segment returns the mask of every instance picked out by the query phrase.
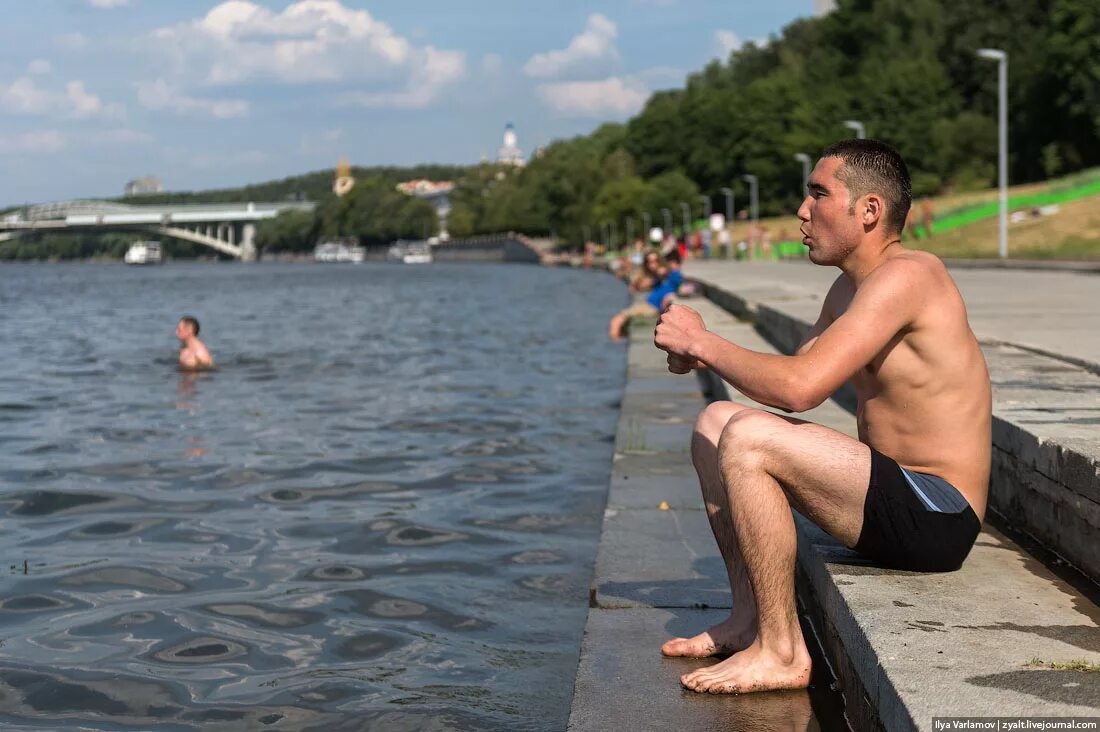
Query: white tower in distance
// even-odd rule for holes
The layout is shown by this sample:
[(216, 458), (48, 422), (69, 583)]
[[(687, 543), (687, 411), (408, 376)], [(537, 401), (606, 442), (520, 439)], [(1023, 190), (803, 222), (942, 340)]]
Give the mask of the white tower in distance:
[(526, 162), (523, 152), (518, 146), (518, 139), (513, 124), (510, 122), (506, 124), (502, 147), (498, 149), (498, 153), (497, 162), (501, 164), (523, 167)]

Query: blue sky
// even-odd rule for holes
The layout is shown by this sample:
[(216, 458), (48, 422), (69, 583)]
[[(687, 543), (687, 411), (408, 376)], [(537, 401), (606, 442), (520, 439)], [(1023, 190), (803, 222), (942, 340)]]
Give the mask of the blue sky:
[(120, 194), (126, 180), (152, 173), (172, 191), (234, 186), (333, 166), (344, 155), (355, 164), (472, 163), (499, 147), (505, 121), (514, 122), (523, 148), (590, 131), (604, 121), (629, 119), (652, 90), (680, 86), (687, 74), (749, 39), (765, 39), (795, 18), (813, 12), (813, 0), (637, 0), (521, 2), (481, 0), (6, 0), (0, 41), (0, 205)]

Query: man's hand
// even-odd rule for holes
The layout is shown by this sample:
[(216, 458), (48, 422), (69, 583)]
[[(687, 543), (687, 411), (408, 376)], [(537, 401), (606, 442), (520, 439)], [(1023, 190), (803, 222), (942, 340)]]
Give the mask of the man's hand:
[(678, 374), (686, 374), (695, 369), (706, 368), (706, 365), (699, 361), (692, 359), (669, 354), (667, 358), (668, 368), (671, 373)]
[(696, 311), (683, 305), (673, 304), (659, 316), (655, 332), (654, 342), (657, 348), (666, 351), (669, 355), (669, 369), (675, 373), (684, 373), (696, 367), (698, 362), (691, 354), (692, 345), (707, 332), (703, 320)]

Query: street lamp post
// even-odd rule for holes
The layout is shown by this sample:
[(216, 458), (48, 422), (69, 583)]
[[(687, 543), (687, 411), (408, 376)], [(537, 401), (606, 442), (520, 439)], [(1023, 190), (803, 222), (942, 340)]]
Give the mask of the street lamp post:
[(845, 120), (842, 125), (851, 129), (855, 132), (857, 139), (863, 139), (865, 136), (865, 128), (862, 122), (857, 120)]
[(794, 153), (794, 159), (802, 163), (803, 173), (803, 180), (802, 191), (804, 197), (807, 191), (811, 160), (808, 154), (802, 153)]
[(680, 202), (680, 206), (683, 218), (683, 233), (685, 238), (687, 237), (690, 226), (691, 209), (689, 204), (685, 202)]
[(1001, 49), (984, 48), (977, 51), (977, 55), (984, 59), (998, 61), (998, 155), (999, 215), (999, 258), (1007, 258), (1008, 234), (1008, 193), (1007, 88), (1007, 72), (1008, 54)]
[(726, 201), (726, 214), (727, 222), (731, 225), (733, 224), (734, 214), (734, 192), (732, 188), (724, 187), (719, 190), (724, 194)]
[(664, 219), (665, 229), (665, 233), (667, 234), (671, 233), (672, 229), (672, 217), (670, 209), (666, 208), (662, 208), (661, 211)]
[(699, 197), (703, 205), (703, 215), (704, 219), (709, 220), (710, 216), (712, 212), (712, 205), (710, 197), (707, 195), (700, 195)]
[(754, 223), (759, 221), (758, 196), (758, 179), (756, 175), (748, 174), (743, 174), (742, 179), (748, 182), (750, 186), (750, 196), (751, 216)]
[(649, 241), (650, 232), (652, 228), (651, 223), (651, 218), (650, 213), (647, 211), (642, 213), (643, 225), (644, 230), (642, 236), (643, 240)]

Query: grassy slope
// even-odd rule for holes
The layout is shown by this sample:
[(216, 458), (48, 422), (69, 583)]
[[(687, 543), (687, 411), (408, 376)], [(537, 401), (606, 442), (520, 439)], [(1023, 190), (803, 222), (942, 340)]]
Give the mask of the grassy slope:
[[(1026, 258), (1100, 259), (1100, 196), (1091, 196), (1060, 205), (1059, 213), (1009, 224), (1009, 257)], [(909, 244), (945, 257), (996, 257), (998, 250), (998, 219), (994, 217)], [(963, 207), (997, 200), (998, 193), (995, 188), (977, 191), (945, 195), (931, 199), (934, 211), (938, 217)], [(771, 233), (773, 241), (798, 239), (798, 220), (794, 215), (767, 219), (761, 222)], [(1069, 180), (1080, 178), (1080, 173), (1070, 178), (1010, 187), (1010, 196), (1043, 192), (1064, 186)], [(734, 241), (748, 237), (748, 224), (739, 221), (734, 227)]]

